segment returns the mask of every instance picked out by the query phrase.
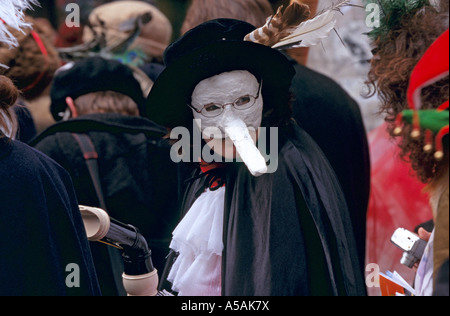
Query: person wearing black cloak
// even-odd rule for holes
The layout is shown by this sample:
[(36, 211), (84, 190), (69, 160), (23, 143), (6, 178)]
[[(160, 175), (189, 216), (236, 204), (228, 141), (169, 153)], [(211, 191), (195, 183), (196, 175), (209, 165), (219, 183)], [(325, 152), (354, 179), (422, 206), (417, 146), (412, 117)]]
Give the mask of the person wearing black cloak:
[(19, 93), (9, 78), (0, 75), (0, 179), (0, 271), (0, 296), (30, 296), (101, 295), (85, 230), (78, 207), (78, 203), (70, 176), (62, 167), (43, 154), (23, 143), (12, 139), (6, 136), (10, 127), (15, 126), (7, 113)]
[(311, 137), (292, 121), (289, 103), (289, 86), (295, 72), (290, 62), (276, 49), (250, 41), (244, 41), (245, 36), (256, 29), (246, 22), (229, 19), (217, 19), (202, 24), (188, 32), (165, 51), (166, 68), (154, 84), (147, 100), (146, 115), (158, 123), (171, 129), (171, 138), (175, 140), (172, 149), (172, 160), (191, 161), (195, 167), (183, 201), (184, 216), (174, 231), (170, 254), (159, 288), (178, 295), (266, 296), (317, 295), (365, 295), (365, 289), (346, 203), (337, 178), (321, 150)]

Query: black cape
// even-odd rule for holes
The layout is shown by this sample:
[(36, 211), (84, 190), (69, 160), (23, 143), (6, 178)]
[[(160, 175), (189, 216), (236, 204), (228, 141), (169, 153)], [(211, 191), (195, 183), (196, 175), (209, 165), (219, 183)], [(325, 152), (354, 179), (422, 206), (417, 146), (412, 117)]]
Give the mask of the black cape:
[(36, 150), (18, 141), (12, 141), (6, 138), (0, 138), (0, 295), (14, 296), (45, 295), (55, 296), (64, 295), (101, 295), (88, 241), (69, 174), (55, 162)]
[(364, 269), (366, 234), (366, 218), (370, 192), (370, 159), (368, 141), (359, 105), (333, 80), (308, 68), (298, 64), (292, 61), (296, 72), (291, 85), (293, 114), (294, 118), (300, 127), (306, 131), (314, 140), (326, 156), (338, 179), (346, 199), (350, 217), (353, 225), (361, 268)]
[[(280, 133), (279, 142), (278, 168), (276, 172), (258, 177), (253, 177), (243, 163), (231, 163), (226, 168), (226, 190), (223, 241), (224, 245), (222, 268), (222, 296), (283, 296), (306, 295), (366, 295), (362, 272), (360, 269), (354, 237), (346, 203), (338, 181), (323, 153), (309, 135), (297, 126), (293, 124)], [(191, 183), (184, 198), (185, 212), (189, 209), (203, 190), (205, 179), (200, 178)], [(160, 289), (171, 285), (164, 278), (174, 260), (173, 256), (168, 261)]]

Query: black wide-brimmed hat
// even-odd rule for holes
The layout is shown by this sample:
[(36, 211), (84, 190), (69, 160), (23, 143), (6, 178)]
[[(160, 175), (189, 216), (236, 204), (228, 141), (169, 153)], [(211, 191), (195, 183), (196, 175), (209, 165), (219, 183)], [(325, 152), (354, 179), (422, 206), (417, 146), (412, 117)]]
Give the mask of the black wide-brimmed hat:
[[(280, 52), (267, 46), (248, 41), (244, 41), (244, 37), (256, 28), (246, 22), (230, 19), (218, 19), (206, 22), (191, 30), (178, 40), (169, 46), (165, 52), (164, 57), (166, 68), (157, 79), (147, 99), (145, 115), (152, 120), (166, 127), (191, 126), (193, 117), (192, 111), (186, 104), (191, 102), (191, 95), (196, 86), (200, 81), (222, 73), (237, 70), (246, 70), (253, 74), (258, 80), (263, 80), (262, 91), (264, 102), (264, 112), (271, 111), (286, 110), (289, 106), (287, 101), (290, 84), (295, 71), (288, 59)], [(279, 107), (285, 107), (285, 109), (276, 109)]]

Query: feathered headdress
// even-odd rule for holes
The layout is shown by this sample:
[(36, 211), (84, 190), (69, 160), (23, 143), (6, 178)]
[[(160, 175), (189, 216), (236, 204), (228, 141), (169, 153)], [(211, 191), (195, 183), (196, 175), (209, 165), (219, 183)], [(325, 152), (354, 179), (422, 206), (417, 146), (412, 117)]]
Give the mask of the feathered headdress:
[[(398, 135), (402, 132), (402, 123), (412, 124), (413, 128), (411, 134), (411, 138), (418, 138), (421, 134), (422, 128), (425, 132), (425, 145), (424, 150), (427, 152), (432, 152), (434, 146), (436, 160), (441, 160), (444, 154), (442, 141), (444, 136), (449, 133), (449, 100), (445, 102), (436, 109), (428, 110), (421, 109), (421, 92), (423, 88), (437, 82), (449, 75), (449, 30), (447, 30), (430, 46), (415, 67), (411, 75), (407, 96), (408, 102), (410, 109), (402, 111), (398, 116), (394, 133)], [(435, 138), (433, 145), (433, 134)]]
[(23, 28), (30, 27), (30, 25), (24, 21), (24, 11), (28, 9), (32, 9), (32, 5), (40, 5), (36, 0), (1, 0), (0, 5), (0, 42), (5, 44), (11, 47), (14, 47), (18, 45), (17, 41), (8, 29), (7, 26), (15, 29), (21, 31)]
[(309, 47), (318, 44), (320, 40), (328, 36), (330, 31), (333, 30), (336, 24), (335, 13), (340, 12), (340, 8), (349, 4), (349, 0), (344, 0), (317, 14), (310, 18), (310, 11), (308, 6), (296, 0), (292, 0), (290, 5), (284, 9), (281, 5), (275, 15), (268, 18), (265, 25), (255, 30), (246, 36), (244, 40), (254, 42), (281, 50), (284, 49), (299, 47)]

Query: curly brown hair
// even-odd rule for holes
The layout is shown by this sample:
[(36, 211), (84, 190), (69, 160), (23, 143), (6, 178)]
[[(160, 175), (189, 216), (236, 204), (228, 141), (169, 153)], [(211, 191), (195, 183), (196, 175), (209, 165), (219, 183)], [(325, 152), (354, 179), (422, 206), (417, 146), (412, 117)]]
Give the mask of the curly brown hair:
[[(24, 29), (24, 33), (18, 31), (10, 28), (11, 33), (16, 37), (19, 43), (18, 47), (11, 49), (5, 45), (0, 44), (0, 62), (10, 67), (9, 69), (4, 69), (0, 68), (0, 74), (4, 75), (10, 78), (23, 93), (22, 95), (26, 100), (31, 100), (41, 95), (43, 91), (51, 82), (55, 72), (61, 65), (61, 61), (57, 52), (51, 40), (51, 30), (47, 29), (45, 25), (42, 24), (30, 17), (26, 17), (26, 21), (32, 24), (33, 28)], [(47, 59), (43, 54), (38, 44), (30, 32), (35, 31), (45, 47), (48, 54)], [(30, 89), (25, 89), (30, 86)]]
[[(402, 111), (409, 108), (407, 101), (407, 93), (410, 76), (415, 66), (428, 48), (448, 27), (448, 12), (442, 13), (432, 6), (425, 6), (410, 14), (407, 19), (402, 20), (398, 28), (391, 29), (385, 37), (379, 37), (373, 41), (374, 50), (367, 82), (372, 94), (378, 93), (381, 103), (380, 113), (387, 114), (385, 119), (388, 124), (388, 131), (392, 137), (398, 136), (394, 133), (396, 116)], [(419, 179), (424, 183), (429, 183), (440, 177), (447, 167), (449, 162), (448, 157), (448, 141), (445, 150), (445, 159), (441, 161), (436, 161), (432, 153), (424, 152), (423, 148), (425, 144), (424, 131), (418, 139), (411, 138), (410, 134), (412, 130), (410, 126), (404, 126), (399, 144), (401, 151), (400, 156), (411, 164)], [(449, 98), (449, 82), (448, 77), (422, 90), (422, 109), (432, 109), (436, 108)]]

